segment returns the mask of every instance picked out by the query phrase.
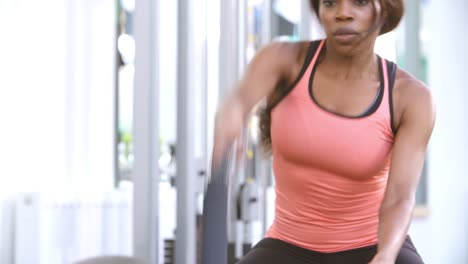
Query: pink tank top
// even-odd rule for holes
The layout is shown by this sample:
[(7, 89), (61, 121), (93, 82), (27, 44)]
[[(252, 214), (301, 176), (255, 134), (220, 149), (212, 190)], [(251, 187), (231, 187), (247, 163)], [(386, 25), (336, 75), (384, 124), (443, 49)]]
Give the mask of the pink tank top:
[(308, 249), (321, 252), (336, 252), (377, 244), (378, 218), (379, 210), (386, 186), (391, 158), (391, 152), (394, 140), (391, 123), (391, 83), (389, 84), (388, 70), (393, 64), (379, 57), (381, 82), (378, 94), (373, 104), (366, 113), (358, 117), (345, 117), (326, 110), (316, 103), (313, 98), (311, 85), (318, 55), (324, 44), (324, 40), (310, 44), (316, 51), (311, 51), (294, 86), (287, 96), (272, 110), (271, 130), (273, 157), (273, 169), (276, 183), (275, 190), (276, 195), (274, 220), (265, 237), (275, 238)]

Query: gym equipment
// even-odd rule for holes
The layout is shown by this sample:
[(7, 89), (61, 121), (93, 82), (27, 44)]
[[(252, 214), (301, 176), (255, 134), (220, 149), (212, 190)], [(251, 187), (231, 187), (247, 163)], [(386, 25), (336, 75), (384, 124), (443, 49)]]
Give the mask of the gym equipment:
[(201, 254), (202, 260), (202, 264), (222, 264), (227, 263), (228, 254), (227, 250), (228, 240), (228, 236), (227, 232), (228, 228), (228, 223), (227, 218), (228, 212), (229, 178), (230, 166), (232, 166), (232, 156), (230, 152), (224, 155), (221, 165), (217, 168), (212, 168), (211, 177), (208, 181), (204, 198), (203, 207), (202, 230), (202, 250)]

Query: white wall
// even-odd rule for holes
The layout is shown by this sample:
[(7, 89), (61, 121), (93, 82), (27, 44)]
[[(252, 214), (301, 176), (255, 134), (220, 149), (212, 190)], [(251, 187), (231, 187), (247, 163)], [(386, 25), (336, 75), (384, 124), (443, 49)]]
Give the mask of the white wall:
[(103, 189), (112, 187), (114, 130), (113, 126), (115, 1), (111, 0), (20, 0), (8, 1), (0, 0), (0, 181), (0, 263), (13, 263), (12, 258), (13, 233), (12, 229), (13, 213), (9, 204), (6, 208), (2, 201), (9, 200), (14, 193), (30, 191), (46, 191), (68, 187), (90, 189)]
[(468, 153), (468, 105), (466, 101), (468, 97), (468, 90), (466, 84), (466, 69), (463, 65), (468, 59), (468, 36), (466, 32), (468, 2), (464, 0), (443, 1), (431, 0), (429, 6), (430, 20), (426, 23), (430, 23), (429, 60), (429, 83), (437, 104), (437, 120), (430, 147), (428, 173), (429, 206), (432, 211), (429, 217), (414, 220), (411, 229), (411, 233), (417, 247), (427, 263), (468, 263), (468, 186), (466, 182), (466, 168)]
[(35, 1), (31, 0), (25, 1), (0, 1), (0, 30), (2, 37), (0, 48), (0, 116), (1, 123), (0, 130), (0, 173), (2, 180), (0, 187), (1, 192), (11, 192), (15, 190), (27, 190), (46, 187), (52, 183), (61, 181), (65, 173), (65, 88), (66, 79), (65, 62), (66, 58), (65, 19), (65, 2), (57, 0)]
[[(115, 17), (114, 1), (110, 0), (88, 1), (32, 0), (0, 1), (0, 30), (3, 34), (0, 49), (0, 119), (2, 123), (0, 130), (0, 171), (6, 181), (0, 185), (0, 190), (13, 191), (23, 191), (48, 189), (54, 184), (76, 184), (80, 182), (92, 180), (97, 181), (97, 186), (108, 185), (112, 179), (113, 169), (112, 161), (113, 131), (114, 47)], [(108, 178), (101, 182), (98, 178)]]
[(112, 188), (114, 175), (113, 150), (115, 139), (114, 133), (115, 59), (116, 46), (115, 39), (116, 16), (115, 1), (111, 0), (69, 0), (66, 7), (67, 17), (63, 22), (67, 24), (66, 40), (67, 54), (65, 62), (66, 71), (66, 92), (65, 96), (66, 104), (66, 165), (67, 183), (76, 188), (87, 190), (99, 190)]

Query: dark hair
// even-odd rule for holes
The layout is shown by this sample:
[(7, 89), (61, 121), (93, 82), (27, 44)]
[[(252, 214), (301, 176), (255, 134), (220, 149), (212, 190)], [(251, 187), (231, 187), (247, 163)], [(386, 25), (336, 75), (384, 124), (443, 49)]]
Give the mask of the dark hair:
[[(382, 26), (379, 34), (384, 34), (389, 32), (393, 30), (397, 27), (401, 20), (403, 16), (404, 12), (404, 5), (403, 0), (379, 0), (381, 6), (382, 14), (384, 14), (382, 17), (383, 21), (382, 22)], [(319, 10), (320, 0), (310, 0), (311, 10), (318, 16)]]
[(292, 88), (284, 82), (281, 82), (274, 90), (271, 94), (267, 99), (265, 103), (265, 106), (260, 108), (259, 113), (259, 124), (260, 140), (262, 148), (264, 154), (270, 154), (271, 150), (271, 112), (276, 105), (288, 94), (288, 88)]
[[(274, 90), (272, 94), (267, 98), (266, 105), (260, 109), (259, 116), (260, 120), (259, 125), (261, 143), (265, 154), (270, 154), (271, 150), (271, 112), (276, 105), (288, 94), (289, 85), (281, 82)], [(400, 22), (404, 13), (404, 5), (403, 0), (379, 0), (381, 5), (381, 11), (383, 15), (381, 21), (376, 21), (376, 26), (381, 26), (379, 34), (385, 34), (395, 29)], [(311, 10), (318, 16), (320, 0), (310, 0)]]

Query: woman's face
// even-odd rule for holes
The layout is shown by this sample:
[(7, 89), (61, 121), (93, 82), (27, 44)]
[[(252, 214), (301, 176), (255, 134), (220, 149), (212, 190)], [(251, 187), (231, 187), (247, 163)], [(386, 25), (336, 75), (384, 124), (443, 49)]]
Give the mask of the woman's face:
[(373, 42), (378, 35), (380, 30), (380, 24), (377, 29), (375, 22), (380, 17), (381, 9), (379, 1), (373, 0), (319, 0), (319, 18), (324, 28), (328, 40), (333, 46), (337, 52), (347, 54), (353, 51), (359, 44), (371, 41)]

